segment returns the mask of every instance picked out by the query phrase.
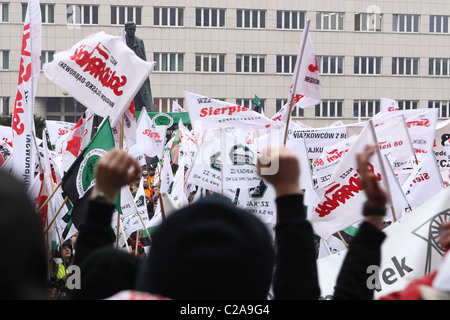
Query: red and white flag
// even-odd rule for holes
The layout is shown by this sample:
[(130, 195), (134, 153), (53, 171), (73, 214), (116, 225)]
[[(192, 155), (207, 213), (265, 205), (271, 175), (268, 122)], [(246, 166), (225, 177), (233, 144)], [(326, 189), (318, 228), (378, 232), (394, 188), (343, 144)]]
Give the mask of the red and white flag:
[(13, 116), (11, 125), (13, 133), (13, 144), (15, 149), (12, 169), (11, 173), (24, 183), (26, 189), (28, 189), (34, 177), (34, 167), (35, 147), (33, 139), (34, 125), (34, 100), (40, 72), (40, 66), (42, 31), (42, 25), (40, 5), (38, 0), (29, 0), (23, 29), (21, 55), (20, 60), (18, 85), (16, 93)]
[(445, 188), (445, 186), (433, 152), (427, 154), (402, 186), (403, 191), (410, 205), (413, 210), (421, 205)]
[(280, 122), (274, 121), (246, 107), (214, 99), (185, 91), (185, 99), (188, 109), (189, 117), (195, 134), (200, 134), (209, 129), (217, 129), (230, 127), (241, 128), (259, 128), (263, 129), (268, 128), (279, 128), (282, 126)]
[(75, 125), (74, 123), (60, 121), (56, 121), (46, 120), (46, 126), (49, 137), (49, 141), (51, 145), (56, 146), (58, 141), (58, 140), (63, 139), (64, 136), (68, 134)]
[(173, 101), (172, 104), (172, 112), (187, 112), (175, 101)]
[(65, 173), (76, 159), (80, 153), (87, 145), (90, 140), (92, 132), (92, 128), (94, 115), (88, 108), (83, 115), (79, 120), (75, 126), (66, 137), (62, 145), (62, 156), (61, 171)]
[(300, 46), (300, 52), (298, 54), (289, 92), (289, 102), (294, 98), (293, 106), (304, 108), (317, 105), (321, 102), (322, 94), (322, 90), (317, 60), (313, 44), (309, 34), (309, 21), (308, 19), (304, 29)]
[[(361, 185), (356, 156), (358, 153), (362, 153), (367, 145), (378, 145), (371, 122), (369, 121), (351, 147), (347, 152), (334, 171), (330, 179), (330, 183), (325, 188), (320, 202), (314, 209), (309, 218), (317, 234), (326, 240), (334, 233), (342, 230), (363, 219), (362, 213), (363, 205), (367, 198)], [(369, 170), (373, 171), (379, 182), (386, 190), (390, 190), (384, 170), (384, 164), (379, 152), (376, 152), (369, 160)]]
[(102, 117), (110, 117), (111, 126), (115, 126), (153, 69), (156, 63), (142, 60), (123, 42), (123, 37), (107, 35), (104, 31), (91, 35), (75, 44), (71, 49), (55, 54), (52, 62), (44, 64), (43, 70), (46, 77), (71, 95), (86, 107)]
[(400, 110), (399, 105), (398, 107), (398, 102), (395, 100), (382, 97), (380, 99), (380, 106), (381, 112), (388, 112)]

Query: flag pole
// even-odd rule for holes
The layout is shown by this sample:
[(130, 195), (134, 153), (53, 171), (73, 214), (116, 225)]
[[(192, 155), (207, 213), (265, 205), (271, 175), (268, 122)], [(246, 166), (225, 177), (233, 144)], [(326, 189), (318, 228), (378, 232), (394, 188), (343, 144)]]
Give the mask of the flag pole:
[[(372, 120), (369, 120), (368, 122), (374, 138), (376, 146), (376, 153), (379, 160), (381, 169), (381, 173), (383, 177), (383, 180), (386, 181), (385, 186), (387, 190), (388, 203), (389, 203), (392, 209), (393, 204), (392, 201), (392, 197), (389, 184), (387, 177), (386, 171), (380, 149), (379, 147), (378, 138), (377, 139), (375, 128)], [(394, 218), (395, 220), (395, 215)]]
[(55, 188), (52, 193), (46, 200), (38, 210), (37, 213), (38, 215), (48, 203), (51, 199), (62, 184), (63, 182), (62, 178), (61, 180)]
[(290, 99), (288, 114), (288, 117), (285, 130), (284, 143), (284, 147), (286, 144), (287, 138), (289, 125), (291, 117), (291, 114), (293, 106), (295, 92), (296, 86), (297, 88), (298, 77), (298, 73), (301, 66), (305, 47), (308, 32), (309, 32), (310, 19), (309, 18), (306, 22), (304, 30), (302, 39), (300, 52), (299, 59), (296, 64), (296, 69), (294, 70), (294, 74), (296, 75), (292, 89), (292, 93)]
[[(119, 145), (119, 149), (122, 150), (123, 150), (123, 146), (124, 128), (124, 115), (122, 115), (120, 126)], [(117, 224), (116, 243), (116, 248), (118, 248), (119, 236), (119, 229), (121, 224), (120, 217), (120, 213), (118, 212)], [(120, 192), (119, 190), (119, 198), (120, 196), (121, 190)], [(124, 236), (125, 238), (125, 233)], [(125, 241), (126, 243), (126, 238)]]
[(55, 214), (51, 221), (48, 225), (44, 232), (44, 235), (47, 234), (47, 233), (49, 229), (56, 219), (62, 209), (65, 205), (69, 198), (67, 195), (66, 197), (61, 205)]
[(405, 127), (408, 138), (409, 144), (411, 147), (412, 152), (415, 159), (416, 165), (418, 165), (419, 164), (417, 156), (414, 149), (408, 128), (406, 124), (406, 123), (403, 113), (401, 116), (403, 120), (403, 123)]

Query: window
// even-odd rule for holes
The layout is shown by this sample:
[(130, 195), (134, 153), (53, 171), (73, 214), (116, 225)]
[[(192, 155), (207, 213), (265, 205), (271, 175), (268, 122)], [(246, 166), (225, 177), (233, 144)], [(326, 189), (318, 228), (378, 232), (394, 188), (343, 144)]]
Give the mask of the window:
[(195, 63), (195, 71), (200, 72), (224, 72), (225, 66), (225, 54), (196, 54)]
[[(302, 108), (293, 108), (292, 112), (291, 113), (291, 117), (304, 117), (304, 109)], [(288, 103), (288, 99), (277, 99), (276, 102), (276, 112), (280, 111), (280, 109)]]
[(343, 74), (343, 70), (344, 58), (343, 56), (316, 56), (317, 60), (319, 71), (322, 74)]
[(368, 31), (381, 32), (382, 20), (383, 15), (379, 13), (356, 13), (355, 16), (355, 31)]
[(55, 53), (55, 51), (42, 51), (41, 54), (41, 71), (42, 69), (44, 64), (47, 63), (51, 62), (53, 60), (53, 56)]
[(0, 22), (9, 22), (9, 3), (0, 3)]
[(175, 72), (179, 72), (184, 71), (184, 54), (180, 53), (154, 53), (154, 60), (156, 63), (155, 67), (155, 71)]
[(392, 57), (392, 74), (395, 75), (418, 75), (419, 71), (419, 66), (418, 68), (419, 62), (419, 58), (409, 58), (397, 57), (399, 58), (394, 57), (393, 59)]
[(449, 33), (449, 16), (435, 15), (430, 15), (430, 33)]
[(297, 55), (277, 55), (276, 60), (276, 72), (278, 73), (293, 74), (297, 57)]
[(372, 117), (379, 112), (380, 112), (380, 101), (378, 100), (355, 100), (354, 103), (354, 117), (359, 117), (363, 118), (368, 117)]
[(342, 117), (343, 115), (343, 101), (341, 100), (322, 100), (320, 104), (315, 106), (315, 116), (318, 117), (330, 117), (328, 118)]
[(241, 55), (236, 55), (236, 72), (255, 73), (264, 73), (265, 71), (265, 56), (261, 55), (245, 55), (239, 54)]
[(2, 115), (9, 115), (9, 104), (10, 98), (8, 97), (0, 97), (0, 111)]
[(9, 50), (0, 50), (0, 70), (9, 70)]
[(184, 8), (168, 7), (154, 7), (154, 26), (184, 26)]
[(67, 5), (67, 24), (98, 24), (98, 6), (88, 5)]
[[(54, 4), (40, 4), (42, 23), (54, 23)], [(26, 21), (25, 20), (28, 4), (26, 3), (22, 3), (22, 22)]]
[(136, 25), (142, 25), (142, 7), (128, 6), (111, 6), (111, 25), (123, 25), (127, 22), (135, 22)]
[(344, 20), (344, 13), (330, 12), (316, 12), (316, 29), (319, 30), (343, 30)]
[(407, 110), (418, 109), (418, 101), (406, 100), (397, 100), (397, 104), (398, 104), (400, 110)]
[(449, 67), (449, 63), (450, 59), (446, 58), (430, 58), (429, 61), (429, 75), (436, 76), (446, 76), (450, 75)]
[(47, 113), (52, 112), (56, 112), (60, 113), (62, 111), (61, 104), (61, 99), (59, 98), (48, 98), (47, 105)]
[(196, 26), (207, 27), (225, 27), (225, 9), (212, 9), (200, 8), (196, 8)]
[(365, 75), (380, 75), (381, 73), (381, 64), (382, 58), (380, 57), (354, 57), (354, 74)]
[(446, 118), (450, 117), (450, 101), (429, 101), (428, 103), (428, 107), (431, 108), (435, 108), (439, 109), (439, 111), (438, 116), (441, 118)]
[(258, 110), (255, 110), (254, 106), (253, 105), (253, 100), (255, 99), (249, 99), (240, 98), (236, 99), (236, 104), (247, 108), (255, 111), (259, 113), (261, 113), (261, 111), (265, 110), (265, 99), (260, 99), (260, 102)]
[(393, 14), (393, 20), (392, 31), (395, 32), (419, 32), (419, 15), (403, 14)]
[(296, 29), (294, 30), (304, 29), (305, 23), (305, 17), (306, 13), (303, 11), (277, 11), (277, 29)]
[(240, 28), (265, 28), (265, 14), (266, 12), (262, 10), (249, 10), (237, 9), (237, 27)]
[(154, 107), (156, 112), (170, 112), (171, 110), (172, 102), (175, 101), (181, 106), (179, 107), (183, 107), (183, 99), (181, 98), (154, 98)]

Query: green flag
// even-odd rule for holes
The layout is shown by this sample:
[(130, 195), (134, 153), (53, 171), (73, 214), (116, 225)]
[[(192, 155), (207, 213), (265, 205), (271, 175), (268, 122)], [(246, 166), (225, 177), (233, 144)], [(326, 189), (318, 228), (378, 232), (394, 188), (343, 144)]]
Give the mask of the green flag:
[(102, 156), (115, 147), (114, 138), (108, 116), (102, 123), (94, 136), (72, 165), (63, 178), (63, 182), (61, 186), (63, 191), (63, 197), (68, 196), (70, 201), (73, 205), (70, 215), (70, 220), (68, 224), (72, 222), (78, 230), (79, 225), (85, 218), (87, 211), (87, 205), (90, 194), (95, 183), (95, 171), (97, 163)]

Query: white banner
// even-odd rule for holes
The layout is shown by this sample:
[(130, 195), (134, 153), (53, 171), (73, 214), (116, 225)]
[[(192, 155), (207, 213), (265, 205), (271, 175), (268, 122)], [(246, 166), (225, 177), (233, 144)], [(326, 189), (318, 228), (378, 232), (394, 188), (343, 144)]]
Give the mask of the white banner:
[(49, 141), (51, 145), (56, 146), (58, 140), (62, 138), (68, 134), (73, 128), (75, 125), (75, 123), (72, 123), (60, 121), (56, 121), (46, 120), (45, 122), (47, 130), (49, 137)]
[(26, 191), (29, 187), (34, 177), (35, 151), (35, 141), (33, 141), (33, 132), (35, 132), (34, 119), (34, 101), (40, 73), (40, 66), (42, 34), (42, 26), (40, 5), (38, 0), (29, 0), (26, 13), (23, 31), (19, 71), (19, 77), (11, 125), (13, 133), (13, 147), (15, 148), (13, 164), (11, 172), (21, 181), (24, 183)]
[[(381, 290), (375, 293), (375, 298), (379, 298), (393, 292), (404, 289), (409, 282), (432, 272), (440, 265), (445, 250), (437, 243), (439, 228), (442, 222), (450, 220), (450, 188), (446, 188), (408, 215), (397, 222), (392, 224), (383, 230), (387, 236), (381, 247), (381, 255), (382, 259), (379, 271)], [(319, 279), (322, 297), (330, 299), (334, 293), (334, 287), (347, 250), (317, 260)], [(367, 277), (373, 276), (373, 272), (368, 272)]]
[[(323, 195), (320, 202), (314, 209), (309, 219), (311, 222), (316, 233), (323, 238), (327, 239), (334, 233), (342, 230), (362, 219), (361, 213), (363, 205), (367, 198), (361, 185), (359, 176), (356, 155), (363, 152), (367, 145), (376, 145), (376, 141), (371, 128), (371, 123), (369, 122), (360, 134), (355, 142), (335, 169), (325, 190), (320, 190)], [(383, 172), (383, 160), (379, 158), (378, 153), (375, 153), (369, 160), (369, 166), (376, 176), (378, 181), (388, 190), (386, 178)]]
[(380, 99), (380, 106), (381, 112), (388, 112), (400, 110), (398, 104), (399, 103), (395, 100), (382, 97)]
[(200, 134), (208, 129), (215, 129), (231, 127), (252, 128), (277, 128), (282, 127), (280, 123), (267, 118), (260, 114), (248, 108), (227, 102), (214, 99), (185, 91), (184, 91), (186, 103), (188, 107), (189, 117), (195, 133)]
[(433, 149), (439, 167), (441, 172), (446, 171), (450, 169), (450, 162), (448, 159), (449, 154), (446, 150), (445, 145), (446, 141), (449, 141), (450, 137), (450, 119), (437, 123), (436, 128), (435, 141)]
[(110, 117), (111, 126), (115, 126), (117, 122), (130, 104), (146, 79), (154, 68), (155, 62), (147, 62), (138, 57), (124, 42), (122, 37), (107, 35), (104, 31), (91, 35), (77, 43), (69, 50), (55, 54), (52, 62), (44, 64), (44, 74), (53, 82), (71, 95), (86, 107), (102, 117)]

